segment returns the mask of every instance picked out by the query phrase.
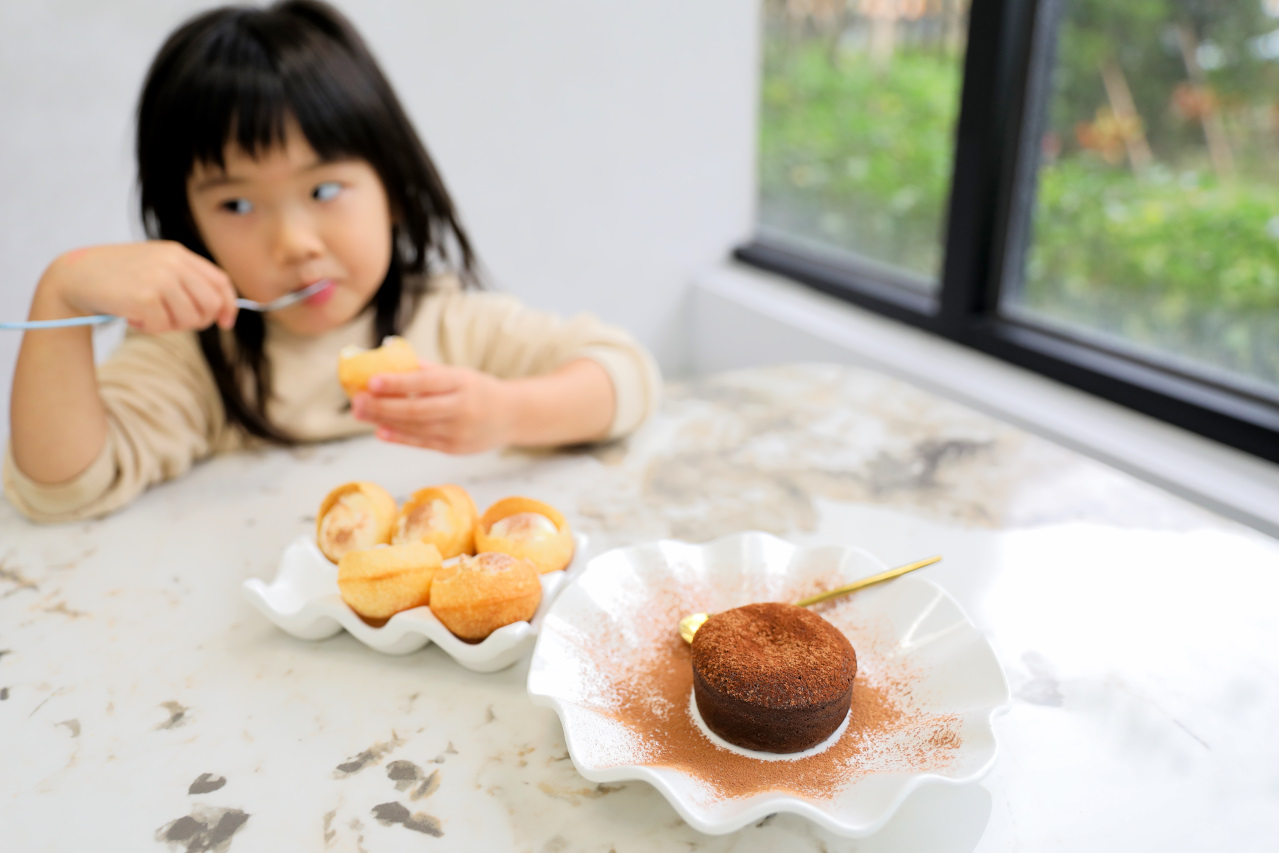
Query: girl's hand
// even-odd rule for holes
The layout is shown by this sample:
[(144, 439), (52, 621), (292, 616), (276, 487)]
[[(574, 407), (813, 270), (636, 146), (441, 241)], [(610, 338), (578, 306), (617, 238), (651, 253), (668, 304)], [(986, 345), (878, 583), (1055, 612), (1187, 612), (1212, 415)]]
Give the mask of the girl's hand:
[(377, 437), (384, 440), (432, 449), (453, 454), (475, 453), (509, 443), (512, 436), (512, 407), (507, 382), (474, 369), (424, 363), (419, 371), (408, 373), (381, 374), (371, 379), (368, 392), (356, 395), (352, 403), (354, 417), (377, 424)]
[(215, 264), (173, 241), (146, 242), (98, 246), (74, 250), (56, 258), (42, 277), (32, 307), (32, 319), (60, 319), (70, 316), (108, 314), (123, 317), (136, 329), (149, 333), (203, 329), (216, 322), (222, 329), (232, 328), (237, 312), (236, 293), (228, 275)]

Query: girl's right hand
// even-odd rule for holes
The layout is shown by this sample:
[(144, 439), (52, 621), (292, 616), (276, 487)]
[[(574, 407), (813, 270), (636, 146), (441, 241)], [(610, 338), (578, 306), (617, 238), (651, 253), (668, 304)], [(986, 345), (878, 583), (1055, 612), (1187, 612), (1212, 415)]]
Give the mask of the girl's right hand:
[(174, 241), (152, 241), (81, 248), (57, 257), (41, 278), (32, 307), (32, 319), (61, 319), (67, 316), (108, 314), (125, 318), (133, 328), (150, 334), (204, 329), (216, 322), (222, 329), (232, 328), (237, 314), (236, 293), (228, 275), (216, 265)]

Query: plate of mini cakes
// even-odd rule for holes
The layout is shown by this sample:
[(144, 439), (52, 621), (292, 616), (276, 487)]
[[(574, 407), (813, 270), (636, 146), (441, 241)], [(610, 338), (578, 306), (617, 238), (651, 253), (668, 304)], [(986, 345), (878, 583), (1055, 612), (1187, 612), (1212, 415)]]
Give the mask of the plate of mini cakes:
[(400, 504), (379, 484), (361, 481), (342, 484), (329, 492), (320, 503), (314, 535), (299, 537), (286, 548), (273, 580), (248, 579), (244, 583), (245, 596), (269, 619), (287, 633), (307, 641), (328, 638), (344, 630), (371, 648), (389, 654), (407, 654), (433, 642), (462, 665), (475, 671), (495, 671), (515, 663), (530, 647), (550, 602), (563, 587), (585, 547), (585, 538), (574, 534), (564, 516), (552, 506), (520, 495), (499, 500), (481, 514), (464, 488), (451, 483), (420, 488)]
[[(997, 758), (992, 719), (1009, 706), (1009, 685), (991, 646), (946, 590), (915, 574), (806, 608), (793, 607), (795, 601), (883, 571), (888, 567), (863, 549), (838, 546), (798, 547), (769, 534), (749, 531), (701, 544), (662, 540), (599, 554), (561, 591), (543, 618), (532, 656), (528, 687), (533, 702), (556, 710), (578, 772), (593, 782), (643, 780), (655, 786), (690, 825), (705, 833), (729, 833), (778, 812), (796, 813), (846, 837), (863, 837), (880, 829), (912, 791), (923, 784), (968, 784), (984, 776)], [(688, 645), (676, 629), (682, 616), (712, 614)]]

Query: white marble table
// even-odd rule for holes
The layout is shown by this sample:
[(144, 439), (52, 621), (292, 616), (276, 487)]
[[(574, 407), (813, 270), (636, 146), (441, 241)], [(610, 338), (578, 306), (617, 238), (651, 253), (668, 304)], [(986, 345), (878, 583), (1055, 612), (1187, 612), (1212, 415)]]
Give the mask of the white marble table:
[[(529, 850), (886, 851), (1271, 850), (1279, 833), (1279, 543), (1042, 440), (877, 374), (832, 366), (794, 366), (726, 374), (673, 388), (660, 416), (627, 444), (578, 453), (450, 458), (364, 440), (216, 459), (105, 521), (37, 528), (0, 503), (0, 850), (78, 850)], [(464, 670), (433, 646), (403, 657), (380, 655), (343, 634), (320, 643), (293, 640), (252, 609), (240, 591), (243, 578), (272, 576), (283, 546), (308, 529), (319, 498), (333, 485), (355, 478), (378, 480), (399, 496), (428, 483), (462, 482), (481, 504), (518, 492), (556, 504), (589, 539), (591, 552), (666, 536), (700, 542), (741, 530), (764, 529), (800, 544), (859, 544), (892, 565), (938, 551), (946, 560), (927, 572), (959, 601), (999, 654), (1013, 690), (1012, 710), (995, 722), (1001, 752), (992, 773), (976, 785), (918, 790), (878, 834), (852, 842), (788, 814), (721, 837), (697, 833), (645, 783), (594, 785), (576, 774), (556, 715), (526, 699), (527, 659), (493, 675)]]

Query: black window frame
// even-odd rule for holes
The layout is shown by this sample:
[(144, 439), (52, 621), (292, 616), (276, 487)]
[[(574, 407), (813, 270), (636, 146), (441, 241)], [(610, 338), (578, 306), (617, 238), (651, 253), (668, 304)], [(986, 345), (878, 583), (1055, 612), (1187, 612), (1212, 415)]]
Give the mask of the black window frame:
[(1034, 203), (1039, 140), (1047, 106), (1059, 24), (1066, 0), (971, 0), (943, 261), (937, 296), (902, 287), (882, 270), (804, 252), (792, 244), (759, 234), (732, 253), (738, 261), (779, 274), (882, 315), (919, 328), (1270, 461), (1279, 463), (1279, 395), (1271, 396), (1206, 371), (1181, 370), (1097, 340), (1005, 316), (998, 311), (1001, 288), (1016, 286), (1022, 268), (1026, 229)]

